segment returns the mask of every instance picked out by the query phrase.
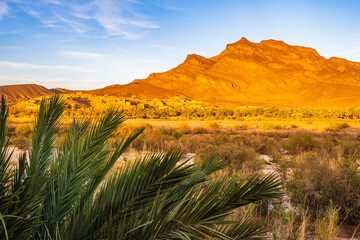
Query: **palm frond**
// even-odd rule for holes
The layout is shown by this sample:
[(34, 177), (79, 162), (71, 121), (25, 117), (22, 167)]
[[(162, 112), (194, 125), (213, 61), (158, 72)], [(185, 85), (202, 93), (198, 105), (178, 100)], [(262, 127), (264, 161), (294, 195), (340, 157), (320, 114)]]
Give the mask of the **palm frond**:
[(9, 165), (12, 154), (8, 147), (9, 141), (6, 136), (6, 122), (8, 111), (3, 97), (1, 101), (0, 114), (0, 214), (0, 238), (19, 239), (65, 239), (69, 240), (86, 239), (220, 239), (224, 240), (239, 239), (260, 239), (265, 230), (264, 226), (258, 221), (246, 218), (238, 222), (228, 220), (235, 209), (260, 200), (270, 200), (282, 196), (281, 183), (275, 175), (245, 179), (234, 176), (215, 176), (211, 174), (223, 168), (224, 163), (213, 156), (199, 164), (190, 164), (189, 159), (184, 161), (182, 151), (172, 150), (164, 154), (149, 154), (131, 163), (124, 163), (121, 168), (109, 175), (109, 173), (122, 154), (128, 149), (131, 143), (144, 129), (140, 128), (129, 135), (123, 137), (117, 148), (111, 150), (108, 143), (109, 139), (114, 136), (116, 128), (124, 121), (124, 114), (113, 107), (97, 120), (75, 120), (68, 130), (58, 148), (56, 148), (55, 137), (61, 123), (61, 114), (65, 108), (65, 100), (57, 95), (47, 100), (42, 100), (32, 136), (32, 145), (28, 153), (20, 154), (17, 166), (10, 170)]
[(32, 139), (31, 149), (29, 152), (29, 168), (28, 175), (33, 177), (37, 173), (45, 173), (47, 170), (51, 161), (50, 157), (54, 154), (55, 144), (55, 136), (58, 130), (61, 123), (60, 117), (64, 110), (66, 105), (64, 99), (60, 95), (56, 95), (53, 97), (49, 99), (51, 100), (42, 99), (40, 105), (38, 116), (35, 120), (34, 133)]
[(222, 232), (229, 237), (230, 237), (235, 240), (240, 240), (244, 239), (251, 240), (257, 240), (266, 239), (266, 235), (265, 235), (268, 231), (267, 227), (266, 226), (262, 221), (248, 217), (245, 217), (241, 222), (220, 226), (218, 230)]

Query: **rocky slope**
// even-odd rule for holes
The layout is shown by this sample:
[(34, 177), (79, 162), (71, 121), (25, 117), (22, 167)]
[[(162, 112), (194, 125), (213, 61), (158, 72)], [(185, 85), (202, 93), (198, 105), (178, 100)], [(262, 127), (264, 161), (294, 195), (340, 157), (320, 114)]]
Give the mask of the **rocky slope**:
[(184, 95), (193, 99), (204, 101), (216, 105), (252, 105), (308, 107), (343, 107), (360, 106), (360, 63), (348, 61), (344, 59), (336, 58), (327, 59), (319, 55), (314, 49), (289, 45), (281, 41), (271, 40), (266, 40), (259, 43), (253, 43), (242, 37), (240, 41), (227, 45), (226, 49), (218, 55), (211, 58), (207, 58), (194, 54), (188, 55), (185, 61), (175, 68), (163, 73), (154, 73), (144, 80), (136, 80), (129, 84), (112, 86), (99, 90), (91, 91), (95, 94), (107, 94), (120, 96), (133, 95), (148, 98), (158, 97), (167, 98), (173, 95)]
[(22, 100), (34, 98), (42, 96), (51, 95), (55, 93), (52, 91), (42, 86), (34, 84), (20, 84), (18, 85), (8, 85), (0, 86), (0, 95), (4, 95), (6, 98), (10, 103), (14, 102), (18, 100)]
[(125, 85), (114, 85), (108, 86), (104, 88), (91, 91), (87, 91), (86, 93), (103, 95), (107, 94), (112, 96), (125, 97), (130, 97), (134, 95), (139, 97), (143, 97), (149, 99), (157, 98), (162, 99), (167, 99), (177, 95), (183, 95), (175, 90), (171, 90), (143, 81), (135, 81)]

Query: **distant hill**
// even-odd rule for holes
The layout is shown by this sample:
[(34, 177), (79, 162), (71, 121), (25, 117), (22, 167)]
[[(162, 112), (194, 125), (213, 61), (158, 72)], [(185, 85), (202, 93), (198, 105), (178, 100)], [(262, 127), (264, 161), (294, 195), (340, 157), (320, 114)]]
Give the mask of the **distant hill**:
[(314, 49), (289, 45), (281, 41), (267, 40), (256, 43), (250, 42), (245, 37), (237, 42), (227, 45), (226, 49), (218, 55), (211, 58), (207, 58), (194, 54), (188, 55), (183, 63), (167, 72), (150, 74), (148, 78), (141, 80), (136, 80), (126, 85), (116, 85), (97, 90), (90, 91), (95, 94), (106, 94), (118, 96), (136, 95), (140, 97), (151, 98), (155, 97), (162, 98), (167, 98), (173, 95), (184, 95), (192, 99), (204, 101), (216, 105), (248, 105), (277, 106), (310, 107), (343, 107), (360, 106), (360, 63), (348, 61), (344, 59), (334, 58), (327, 59), (319, 55)]
[(73, 91), (71, 90), (70, 90), (62, 88), (52, 88), (54, 89), (49, 89), (50, 91), (56, 94), (61, 94), (70, 93)]
[(29, 99), (38, 97), (43, 96), (52, 95), (55, 93), (42, 86), (34, 84), (20, 84), (18, 85), (8, 85), (0, 86), (0, 95), (4, 95), (9, 103), (14, 102), (18, 100), (24, 99)]

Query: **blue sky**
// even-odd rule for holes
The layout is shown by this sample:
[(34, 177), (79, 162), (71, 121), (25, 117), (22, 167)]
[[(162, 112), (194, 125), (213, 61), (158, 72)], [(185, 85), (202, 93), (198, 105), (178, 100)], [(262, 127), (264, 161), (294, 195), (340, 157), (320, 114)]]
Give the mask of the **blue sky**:
[(135, 79), (146, 78), (150, 73), (166, 71), (176, 66), (184, 60), (187, 54), (195, 53), (208, 57), (216, 55), (224, 49), (227, 43), (232, 43), (244, 37), (255, 43), (265, 39), (278, 39), (293, 45), (300, 45), (314, 48), (325, 57), (337, 56), (360, 62), (360, 1), (310, 0), (183, 0), (0, 0), (0, 85), (27, 83), (36, 83), (49, 88), (60, 87), (75, 89), (94, 89), (113, 84), (125, 84)]

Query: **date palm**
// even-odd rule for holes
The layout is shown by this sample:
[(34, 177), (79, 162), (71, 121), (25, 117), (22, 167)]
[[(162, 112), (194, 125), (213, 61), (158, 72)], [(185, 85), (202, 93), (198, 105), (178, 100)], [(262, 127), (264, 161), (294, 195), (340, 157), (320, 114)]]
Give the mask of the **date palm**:
[(84, 120), (75, 120), (61, 141), (57, 144), (56, 135), (62, 122), (61, 115), (67, 105), (61, 96), (55, 96), (47, 100), (42, 100), (34, 126), (31, 146), (28, 151), (20, 155), (15, 168), (10, 167), (11, 158), (14, 153), (10, 151), (6, 128), (8, 112), (4, 98), (1, 99), (0, 121), (0, 239), (60, 239), (67, 240), (90, 239), (246, 239), (258, 239), (266, 231), (263, 225), (257, 221), (245, 217), (239, 221), (231, 221), (229, 217), (235, 209), (262, 200), (278, 198), (281, 194), (281, 184), (273, 174), (262, 178), (254, 177), (246, 180), (235, 176), (210, 177), (210, 175), (224, 166), (213, 157), (196, 166), (182, 161), (182, 154), (176, 150), (163, 154), (151, 154), (130, 164), (125, 164), (115, 172), (109, 173), (115, 163), (127, 149), (131, 143), (144, 129), (139, 129), (123, 138), (116, 149), (109, 148), (108, 139), (113, 137), (116, 129), (124, 120), (124, 116), (112, 108), (96, 121)]

